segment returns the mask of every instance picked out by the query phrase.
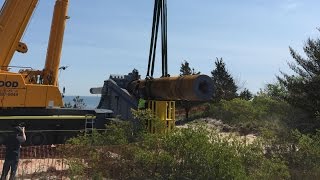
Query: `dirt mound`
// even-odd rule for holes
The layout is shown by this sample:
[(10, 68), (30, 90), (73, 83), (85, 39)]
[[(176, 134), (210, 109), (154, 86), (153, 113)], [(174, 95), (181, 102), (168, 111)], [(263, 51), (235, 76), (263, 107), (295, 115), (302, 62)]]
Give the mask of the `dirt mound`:
[(187, 123), (183, 125), (177, 125), (178, 128), (184, 128), (188, 127), (188, 125), (195, 123), (203, 123), (207, 124), (208, 127), (219, 131), (222, 132), (231, 132), (235, 130), (236, 129), (227, 124), (225, 124), (220, 120), (215, 119), (211, 118), (201, 118), (196, 120), (195, 120), (191, 122)]

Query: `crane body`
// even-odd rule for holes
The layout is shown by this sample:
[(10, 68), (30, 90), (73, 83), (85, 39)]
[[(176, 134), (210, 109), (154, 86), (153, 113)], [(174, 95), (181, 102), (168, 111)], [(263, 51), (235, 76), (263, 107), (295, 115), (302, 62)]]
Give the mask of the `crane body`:
[(52, 107), (62, 107), (63, 103), (61, 94), (59, 90), (57, 80), (60, 61), (65, 24), (67, 17), (68, 0), (56, 0), (53, 16), (49, 42), (48, 44), (47, 57), (44, 70), (22, 69), (17, 73), (9, 72), (8, 68), (15, 50), (21, 50), (17, 47), (23, 43), (19, 43), (34, 10), (39, 0), (6, 0), (1, 11), (0, 18), (0, 39), (3, 39), (0, 44), (0, 60), (1, 64), (0, 79), (0, 107), (5, 108), (15, 108), (19, 107), (28, 108), (44, 108), (49, 106)]
[(21, 69), (17, 72), (10, 72), (10, 63), (15, 51), (26, 53), (28, 48), (25, 43), (20, 42), (38, 2), (38, 0), (6, 0), (3, 5), (0, 14), (0, 111), (0, 145), (4, 140), (10, 126), (22, 123), (26, 124), (27, 128), (27, 134), (30, 138), (27, 144), (37, 145), (42, 144), (51, 144), (62, 143), (69, 137), (89, 128), (103, 128), (107, 117), (111, 117), (112, 111), (107, 110), (77, 109), (63, 108), (63, 98), (58, 86), (58, 76), (64, 33), (67, 19), (68, 0), (56, 0), (53, 13), (45, 66), (43, 70), (35, 70), (31, 68), (25, 69)]

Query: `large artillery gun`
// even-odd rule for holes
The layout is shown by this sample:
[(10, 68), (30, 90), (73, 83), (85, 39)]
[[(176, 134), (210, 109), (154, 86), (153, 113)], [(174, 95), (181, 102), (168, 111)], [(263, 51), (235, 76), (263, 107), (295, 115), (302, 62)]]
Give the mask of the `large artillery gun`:
[(137, 69), (126, 75), (110, 75), (109, 79), (105, 80), (103, 87), (96, 87), (90, 89), (91, 94), (102, 94), (98, 108), (113, 110), (114, 115), (124, 119), (132, 119), (132, 115), (130, 109), (137, 109), (139, 100), (141, 99), (145, 100), (162, 101), (176, 101), (180, 100), (191, 101), (207, 101), (212, 98), (213, 90), (213, 81), (208, 75), (193, 75), (173, 77), (168, 77), (149, 79), (140, 79)]

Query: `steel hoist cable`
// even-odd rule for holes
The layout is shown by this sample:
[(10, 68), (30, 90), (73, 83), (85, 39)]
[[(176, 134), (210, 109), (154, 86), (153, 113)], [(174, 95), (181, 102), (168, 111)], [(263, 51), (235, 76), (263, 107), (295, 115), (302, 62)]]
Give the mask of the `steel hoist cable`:
[(167, 77), (169, 76), (168, 72), (167, 53), (167, 0), (155, 0), (153, 16), (152, 30), (151, 37), (150, 49), (149, 53), (148, 66), (147, 72), (146, 79), (151, 79), (153, 78), (155, 62), (157, 44), (158, 34), (160, 22), (161, 22), (161, 32), (162, 54), (161, 52), (162, 58), (162, 77)]

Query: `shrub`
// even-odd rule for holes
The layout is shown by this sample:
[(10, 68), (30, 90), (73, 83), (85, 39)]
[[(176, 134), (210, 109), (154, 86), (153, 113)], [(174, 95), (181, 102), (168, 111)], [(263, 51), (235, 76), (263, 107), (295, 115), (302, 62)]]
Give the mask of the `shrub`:
[(241, 99), (234, 99), (229, 101), (223, 100), (218, 103), (212, 104), (209, 106), (208, 111), (204, 113), (207, 117), (210, 117), (220, 119), (225, 123), (237, 127), (239, 132), (244, 134), (253, 133), (260, 133), (262, 129), (267, 129), (277, 131), (284, 129), (286, 130), (288, 126), (294, 118), (295, 114), (293, 108), (285, 102), (280, 100), (276, 100), (266, 96), (256, 96), (252, 101), (248, 101)]
[(308, 134), (310, 135), (303, 134), (296, 130), (292, 132), (293, 140), (295, 141), (293, 142), (296, 148), (291, 152), (290, 156), (286, 157), (289, 163), (290, 168), (293, 175), (298, 177), (300, 179), (319, 179), (320, 177), (320, 131), (318, 131), (313, 135)]
[(262, 135), (263, 137), (263, 142), (267, 156), (275, 157), (284, 161), (287, 165), (292, 179), (320, 179), (320, 133), (318, 132), (315, 134), (303, 134), (297, 130), (292, 131), (288, 133), (279, 134), (269, 131), (264, 131)]
[(229, 100), (231, 101), (221, 100), (219, 103), (213, 104), (210, 107), (209, 112), (207, 112), (207, 115), (218, 119), (222, 119), (225, 122), (231, 124), (235, 124), (240, 121), (244, 122), (248, 121), (252, 121), (254, 118), (254, 110), (252, 106), (250, 101), (248, 101), (236, 98), (237, 99)]
[[(279, 159), (273, 158), (267, 159), (263, 152), (263, 145), (259, 143), (248, 144), (244, 141), (234, 136), (222, 136), (216, 132), (209, 129), (203, 125), (199, 124), (182, 129), (177, 129), (171, 132), (154, 134), (145, 133), (142, 138), (135, 142), (128, 144), (128, 140), (119, 141), (114, 141), (112, 134), (84, 136), (80, 136), (68, 142), (78, 145), (68, 147), (70, 166), (74, 177), (80, 178), (97, 177), (128, 179), (242, 179), (273, 178), (279, 178), (284, 179), (288, 177), (288, 172), (284, 163)], [(122, 133), (118, 133), (119, 137), (129, 137)], [(100, 143), (91, 143), (98, 141), (93, 138), (99, 139)], [(125, 132), (120, 129), (115, 132)], [(121, 124), (117, 128), (121, 128)], [(126, 129), (127, 125), (123, 127)], [(110, 144), (117, 144), (116, 146)]]

